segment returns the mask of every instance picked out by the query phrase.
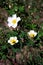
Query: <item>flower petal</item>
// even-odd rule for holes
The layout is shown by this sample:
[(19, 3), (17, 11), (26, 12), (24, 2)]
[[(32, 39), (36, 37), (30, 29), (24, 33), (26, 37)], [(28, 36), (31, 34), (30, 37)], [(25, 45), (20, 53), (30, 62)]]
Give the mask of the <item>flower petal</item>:
[(30, 33), (34, 33), (34, 30), (30, 30)]
[(10, 23), (8, 23), (8, 26), (11, 27), (13, 25)]
[(12, 17), (8, 17), (8, 20), (6, 21), (10, 22), (12, 19)]
[(17, 40), (17, 37), (15, 35), (14, 39)]
[(37, 32), (34, 33), (36, 37), (37, 33)]
[(18, 18), (17, 17), (16, 14), (12, 15), (13, 20), (14, 19)]
[(8, 43), (10, 43), (10, 40), (8, 40)]
[(18, 40), (15, 42), (18, 43)]
[(14, 37), (10, 37), (10, 41), (12, 39), (14, 39)]
[(17, 22), (21, 20), (21, 18), (19, 17), (17, 17)]
[(16, 28), (17, 27), (17, 23), (14, 25), (11, 26), (14, 28)]

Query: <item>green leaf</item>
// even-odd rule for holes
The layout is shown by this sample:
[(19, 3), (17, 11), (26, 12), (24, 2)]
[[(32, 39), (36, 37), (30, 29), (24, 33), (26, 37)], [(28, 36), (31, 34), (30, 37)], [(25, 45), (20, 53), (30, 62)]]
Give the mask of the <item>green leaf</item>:
[(20, 12), (24, 12), (24, 6), (19, 6), (19, 10)]

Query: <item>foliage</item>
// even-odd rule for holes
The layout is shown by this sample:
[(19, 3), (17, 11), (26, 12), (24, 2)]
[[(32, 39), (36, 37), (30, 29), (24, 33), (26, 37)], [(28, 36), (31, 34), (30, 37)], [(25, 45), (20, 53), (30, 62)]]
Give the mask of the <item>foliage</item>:
[[(19, 64), (17, 65), (21, 64), (19, 65), (43, 65), (43, 10), (42, 12), (43, 8), (43, 2), (42, 4), (43, 1), (41, 0), (36, 1), (38, 0), (29, 0), (31, 1), (27, 0), (3, 0), (5, 1), (1, 0), (0, 1), (0, 7), (1, 5), (0, 10), (1, 14), (0, 19), (1, 23), (0, 21), (0, 61), (2, 59), (7, 60), (8, 59), (12, 64), (13, 65), (14, 64), (12, 59), (14, 59), (14, 61), (17, 61), (15, 62)], [(16, 29), (10, 28), (4, 23), (7, 23), (7, 20), (8, 16), (11, 16), (16, 13), (18, 17), (19, 15), (21, 19), (21, 20), (18, 24), (18, 25)], [(19, 41), (18, 43), (12, 46), (9, 44), (8, 43), (8, 39), (13, 36), (17, 36)], [(32, 39), (29, 37), (28, 38), (27, 32), (31, 30), (35, 30), (37, 32), (37, 36), (36, 37)], [(6, 11), (5, 15), (4, 13), (3, 9), (4, 10)], [(18, 55), (18, 58), (16, 58), (16, 55)]]

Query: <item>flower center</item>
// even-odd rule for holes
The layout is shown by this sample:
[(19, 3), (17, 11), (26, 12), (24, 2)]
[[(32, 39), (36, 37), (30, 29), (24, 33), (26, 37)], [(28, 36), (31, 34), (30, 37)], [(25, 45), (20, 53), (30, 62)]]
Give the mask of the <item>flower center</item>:
[(11, 43), (14, 44), (16, 43), (16, 40), (10, 40)]
[(16, 24), (16, 19), (12, 20), (12, 23), (15, 24)]
[(34, 36), (34, 34), (29, 34), (31, 35), (29, 36), (33, 38)]

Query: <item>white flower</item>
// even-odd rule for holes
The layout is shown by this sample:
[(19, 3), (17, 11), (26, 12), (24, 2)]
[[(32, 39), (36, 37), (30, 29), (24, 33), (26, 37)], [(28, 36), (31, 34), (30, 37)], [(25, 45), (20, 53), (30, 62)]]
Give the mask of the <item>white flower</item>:
[(13, 17), (8, 17), (8, 21), (7, 19), (8, 23), (8, 26), (11, 27), (16, 28), (19, 21), (21, 20), (19, 16), (18, 18), (15, 13), (14, 15), (11, 16)]
[(10, 45), (15, 45), (13, 44), (18, 43), (17, 37), (16, 36), (14, 37), (10, 37), (10, 40), (9, 38), (8, 43), (12, 44)]
[(37, 34), (38, 33), (33, 30), (30, 30), (28, 33), (29, 37), (34, 38)]

